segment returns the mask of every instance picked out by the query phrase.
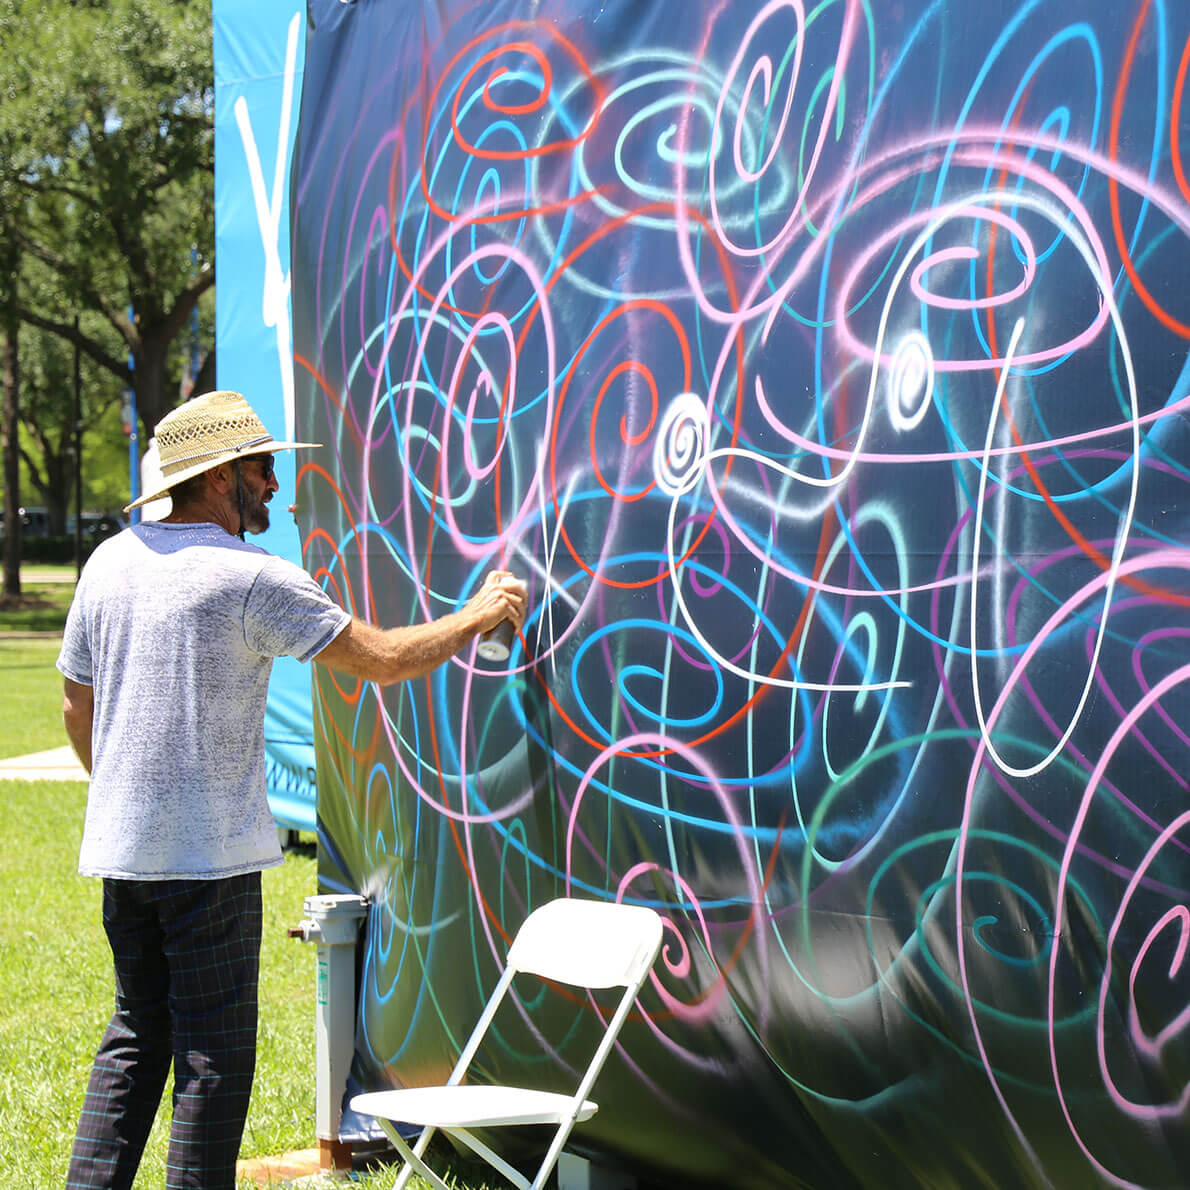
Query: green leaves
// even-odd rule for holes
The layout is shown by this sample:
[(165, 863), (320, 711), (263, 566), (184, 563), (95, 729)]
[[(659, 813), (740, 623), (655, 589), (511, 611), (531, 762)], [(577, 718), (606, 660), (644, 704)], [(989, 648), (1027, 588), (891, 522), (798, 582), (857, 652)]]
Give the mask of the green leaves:
[[(39, 366), (73, 350), (74, 318), (80, 317), (85, 369), (104, 369), (110, 379), (92, 385), (109, 402), (133, 384), (147, 430), (175, 403), (181, 371), (190, 314), (213, 285), (214, 94), (210, 4), (165, 0), (0, 0), (0, 253), (15, 263), (0, 283), (0, 308), (15, 308), (23, 325), (22, 350), (34, 363), (29, 384), (43, 373)], [(21, 400), (26, 422), (36, 440), (53, 441), (51, 429), (29, 419), (50, 418), (42, 401)]]

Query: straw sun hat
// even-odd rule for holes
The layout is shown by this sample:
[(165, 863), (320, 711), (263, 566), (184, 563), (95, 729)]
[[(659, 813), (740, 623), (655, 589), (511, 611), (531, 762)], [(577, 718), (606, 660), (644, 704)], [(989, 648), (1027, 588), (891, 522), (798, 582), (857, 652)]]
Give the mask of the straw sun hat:
[(163, 485), (126, 506), (124, 512), (169, 495), (169, 488), (222, 463), (250, 456), (302, 448), (313, 448), (320, 444), (274, 440), (245, 398), (238, 392), (222, 390), (196, 397), (170, 412), (156, 426), (155, 433)]

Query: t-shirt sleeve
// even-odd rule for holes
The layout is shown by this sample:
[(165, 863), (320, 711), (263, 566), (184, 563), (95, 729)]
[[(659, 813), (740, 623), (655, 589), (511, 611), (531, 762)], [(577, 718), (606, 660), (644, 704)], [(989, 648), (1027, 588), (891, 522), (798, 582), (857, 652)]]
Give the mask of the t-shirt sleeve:
[(346, 627), (352, 617), (337, 606), (303, 569), (283, 559), (272, 557), (263, 565), (250, 591), (245, 606), (244, 635), (248, 647), (265, 656), (292, 656), (303, 662), (312, 658)]
[(56, 662), (57, 669), (67, 678), (77, 683), (89, 686), (93, 684), (92, 658), (84, 612), (85, 592), (85, 577), (77, 589), (68, 612), (59, 655)]

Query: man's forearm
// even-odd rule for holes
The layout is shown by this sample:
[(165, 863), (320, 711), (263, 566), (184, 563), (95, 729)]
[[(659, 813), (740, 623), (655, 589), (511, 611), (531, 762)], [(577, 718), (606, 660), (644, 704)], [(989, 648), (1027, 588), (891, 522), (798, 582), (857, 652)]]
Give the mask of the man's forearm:
[(476, 629), (464, 612), (446, 614), (435, 621), (412, 626), (382, 629), (354, 619), (314, 660), (337, 671), (384, 685), (415, 679), (433, 671), (461, 649), (476, 635)]
[(518, 626), (524, 621), (526, 595), (525, 586), (506, 572), (496, 571), (489, 575), (478, 593), (460, 610), (421, 624), (384, 630), (355, 618), (315, 657), (315, 661), (337, 671), (385, 685), (411, 680), (428, 674), (462, 649), (480, 633), (506, 618)]

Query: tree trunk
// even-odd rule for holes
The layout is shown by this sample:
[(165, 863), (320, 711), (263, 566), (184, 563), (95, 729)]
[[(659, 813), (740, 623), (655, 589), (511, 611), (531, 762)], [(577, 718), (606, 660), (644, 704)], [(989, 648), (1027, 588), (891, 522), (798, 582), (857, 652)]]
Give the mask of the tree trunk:
[(64, 452), (56, 456), (46, 455), (43, 460), (43, 470), (47, 481), (44, 485), (36, 484), (39, 497), (46, 510), (46, 531), (49, 536), (61, 537), (66, 535), (66, 520), (68, 515), (73, 484), (67, 473), (67, 460)]
[(143, 338), (134, 369), (134, 389), (136, 396), (138, 415), (141, 425), (139, 445), (141, 456), (147, 448), (157, 423), (178, 403), (177, 395), (169, 392), (168, 373), (166, 359), (169, 343), (162, 335), (161, 341), (149, 331)]
[(192, 396), (196, 397), (216, 389), (216, 349), (214, 345), (205, 356), (194, 381)]
[[(66, 536), (66, 525), (74, 484), (73, 463), (73, 436), (65, 426), (60, 433), (53, 433), (49, 425), (29, 425), (26, 407), (25, 425), (35, 445), (35, 449), (22, 452), (27, 479), (37, 493), (37, 502), (46, 508), (46, 533), (53, 537)], [(30, 399), (36, 401), (36, 394), (26, 393), (26, 406)]]
[(19, 382), (18, 325), (15, 318), (8, 313), (0, 330), (0, 351), (2, 363), (5, 499), (5, 521), (3, 575), (3, 598), (18, 598), (21, 593), (20, 568), (22, 528), (20, 515), (19, 466), (19, 427), (18, 406)]

